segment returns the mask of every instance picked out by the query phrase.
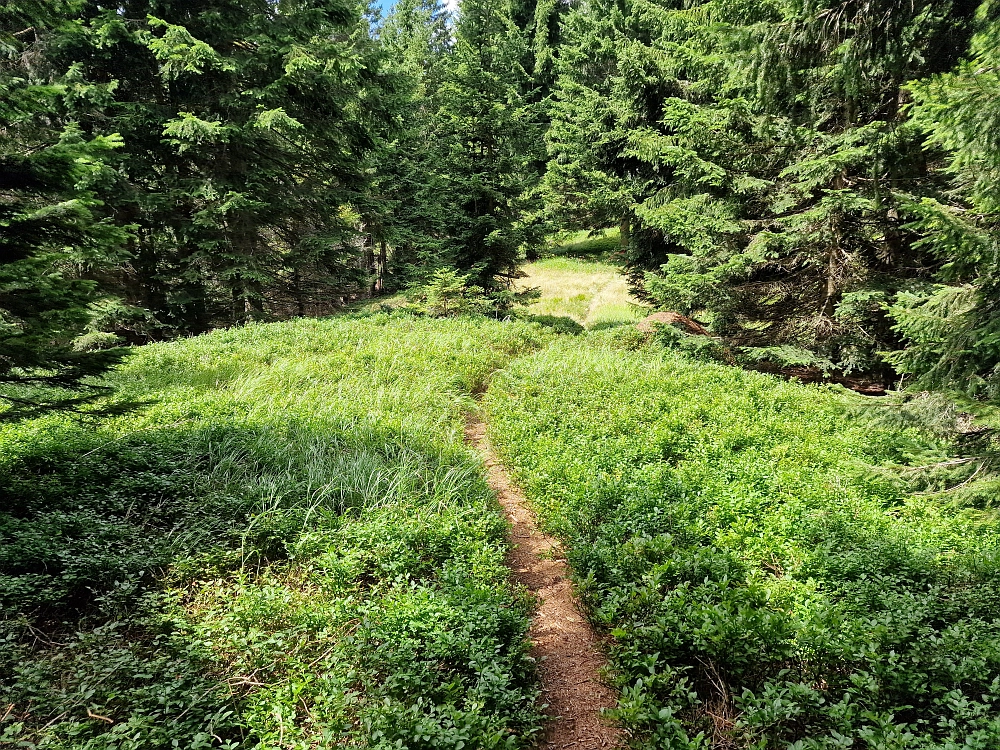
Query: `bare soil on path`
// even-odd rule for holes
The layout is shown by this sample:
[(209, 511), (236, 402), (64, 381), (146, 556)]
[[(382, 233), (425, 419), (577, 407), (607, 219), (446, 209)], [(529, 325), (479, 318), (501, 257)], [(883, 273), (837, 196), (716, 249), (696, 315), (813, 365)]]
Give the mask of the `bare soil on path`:
[(600, 673), (606, 662), (600, 647), (600, 640), (581, 611), (568, 576), (569, 570), (556, 540), (542, 533), (521, 492), (513, 483), (487, 440), (485, 423), (473, 416), (467, 424), (465, 435), (468, 442), (477, 448), (485, 462), (489, 480), (510, 520), (513, 546), (507, 558), (514, 578), (528, 588), (539, 599), (529, 632), (533, 657), (537, 660), (542, 690), (542, 702), (548, 704), (547, 713), (550, 717), (539, 745), (542, 749), (567, 748), (582, 750), (623, 746), (621, 731), (601, 717), (601, 710), (617, 705), (617, 695), (602, 679)]

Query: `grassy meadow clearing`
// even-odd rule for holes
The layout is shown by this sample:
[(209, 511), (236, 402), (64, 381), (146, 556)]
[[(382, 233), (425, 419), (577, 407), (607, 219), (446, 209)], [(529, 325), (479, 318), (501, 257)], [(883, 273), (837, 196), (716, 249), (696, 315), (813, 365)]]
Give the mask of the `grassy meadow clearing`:
[(0, 750), (625, 750), (1000, 750), (1000, 1), (425, 0), (0, 0)]
[(594, 330), (637, 322), (648, 315), (650, 310), (632, 298), (618, 266), (613, 263), (613, 256), (619, 242), (617, 230), (607, 230), (595, 237), (586, 232), (578, 232), (553, 241), (542, 259), (524, 265), (525, 278), (520, 280), (520, 286), (538, 288), (542, 296), (524, 309), (529, 315), (563, 317), (570, 318), (585, 329)]
[(885, 430), (850, 414), (864, 399), (836, 387), (804, 386), (729, 367), (697, 362), (655, 347), (634, 351), (635, 337), (605, 332), (561, 341), (519, 360), (496, 377), (486, 399), (492, 438), (547, 526), (567, 541), (569, 561), (593, 619), (611, 632), (614, 677), (622, 692), (617, 716), (643, 748), (867, 749), (984, 750), (1000, 747), (1000, 535), (995, 514), (908, 492), (898, 467), (943, 457), (944, 446), (913, 430)]
[(540, 326), (476, 319), (436, 320), (384, 315), (244, 327), (139, 349), (113, 377), (118, 399), (150, 402), (129, 416), (91, 423), (55, 415), (0, 429), (0, 605), (7, 615), (0, 623), (0, 744), (53, 748), (261, 747), (484, 748), (525, 746), (538, 726), (535, 677), (526, 651), (527, 601), (507, 583), (505, 521), (462, 437), (465, 414), (492, 371), (546, 341)]

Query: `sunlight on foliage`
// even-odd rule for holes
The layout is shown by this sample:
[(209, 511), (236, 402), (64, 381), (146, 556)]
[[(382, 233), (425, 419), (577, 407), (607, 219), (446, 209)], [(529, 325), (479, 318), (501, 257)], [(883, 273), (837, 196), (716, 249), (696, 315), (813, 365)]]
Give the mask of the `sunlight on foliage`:
[(629, 337), (612, 332), (560, 341), (515, 363), (496, 378), (488, 396), (492, 440), (509, 462), (548, 529), (562, 536), (592, 619), (610, 630), (612, 666), (622, 697), (615, 716), (635, 733), (635, 748), (754, 747), (798, 750), (858, 746), (886, 748), (992, 748), (1000, 741), (1000, 616), (1000, 538), (994, 517), (909, 490), (906, 466), (947, 458), (945, 441), (915, 427), (886, 427), (848, 414), (865, 400), (836, 387), (808, 387), (737, 369), (695, 362), (654, 347), (630, 352)]
[(525, 309), (531, 315), (568, 317), (587, 328), (609, 327), (637, 322), (648, 314), (649, 310), (635, 301), (629, 293), (626, 281), (617, 267), (600, 262), (558, 256), (526, 264), (523, 269), (526, 275), (519, 283), (525, 287), (541, 288), (541, 297)]

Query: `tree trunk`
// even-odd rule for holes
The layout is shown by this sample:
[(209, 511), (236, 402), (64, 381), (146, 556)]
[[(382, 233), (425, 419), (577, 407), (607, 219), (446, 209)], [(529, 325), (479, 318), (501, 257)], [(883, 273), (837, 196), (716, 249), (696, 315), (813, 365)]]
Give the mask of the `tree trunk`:
[[(828, 252), (825, 291), (824, 298), (820, 313), (827, 318), (832, 319), (835, 308), (839, 295), (839, 270), (838, 257), (841, 252), (843, 241), (843, 234), (842, 217), (838, 208), (831, 216), (831, 240)], [(837, 190), (843, 189), (846, 184), (846, 172), (842, 171), (832, 182), (832, 189)]]
[(837, 300), (839, 290), (839, 286), (837, 282), (837, 256), (840, 248), (834, 243), (829, 249), (827, 267), (825, 296), (821, 312), (825, 317), (832, 318)]
[(297, 313), (299, 317), (304, 317), (306, 313), (306, 307), (302, 279), (300, 270), (296, 269), (293, 275), (293, 284)]
[(384, 278), (386, 270), (387, 260), (387, 243), (385, 239), (382, 239), (379, 244), (379, 249), (378, 258), (376, 264), (376, 274), (375, 291), (380, 294), (384, 289)]
[[(373, 275), (375, 271), (375, 257), (373, 245), (374, 238), (372, 233), (364, 230), (368, 228), (363, 226), (362, 231), (364, 232), (363, 241), (363, 259), (362, 261), (365, 272), (370, 275)], [(370, 298), (374, 296), (376, 286), (374, 278), (368, 286), (368, 297)]]
[(135, 259), (132, 265), (136, 272), (138, 285), (138, 300), (143, 306), (157, 314), (162, 314), (165, 310), (166, 299), (164, 291), (158, 277), (159, 270), (157, 253), (152, 238), (148, 232), (144, 231), (140, 234), (135, 255)]
[(627, 252), (630, 244), (631, 226), (631, 218), (630, 213), (627, 212), (623, 214), (620, 225), (620, 251), (623, 253)]
[(890, 267), (896, 263), (903, 255), (904, 251), (904, 242), (903, 237), (899, 229), (899, 214), (898, 210), (895, 206), (891, 206), (886, 212), (885, 247), (885, 257), (881, 259), (885, 266)]

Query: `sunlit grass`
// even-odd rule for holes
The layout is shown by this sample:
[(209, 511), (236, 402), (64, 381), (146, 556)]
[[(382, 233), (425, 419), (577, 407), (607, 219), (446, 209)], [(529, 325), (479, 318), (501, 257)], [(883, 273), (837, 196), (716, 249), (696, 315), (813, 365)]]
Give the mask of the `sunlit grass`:
[(515, 473), (547, 528), (561, 535), (591, 615), (614, 635), (609, 649), (622, 693), (618, 716), (634, 734), (634, 747), (704, 749), (703, 736), (725, 737), (726, 746), (752, 748), (848, 748), (845, 738), (880, 738), (870, 748), (1000, 747), (1000, 727), (995, 719), (1000, 701), (1000, 533), (994, 517), (910, 492), (899, 466), (929, 454), (947, 458), (934, 438), (911, 429), (876, 427), (851, 415), (864, 398), (841, 389), (800, 385), (732, 367), (696, 362), (650, 345), (637, 351), (634, 337), (622, 330), (567, 337), (510, 365), (495, 379), (487, 398), (491, 438)]
[(649, 314), (648, 308), (634, 300), (628, 290), (625, 278), (618, 267), (604, 263), (563, 257), (553, 257), (525, 265), (522, 269), (527, 276), (519, 282), (526, 287), (535, 287), (541, 290), (541, 298), (525, 308), (529, 315), (548, 315), (568, 317), (587, 328), (607, 327), (637, 322)]
[(616, 228), (592, 231), (584, 230), (572, 232), (564, 232), (549, 238), (543, 253), (543, 257), (560, 257), (573, 258), (598, 262), (612, 262), (615, 255), (620, 249), (620, 231)]

